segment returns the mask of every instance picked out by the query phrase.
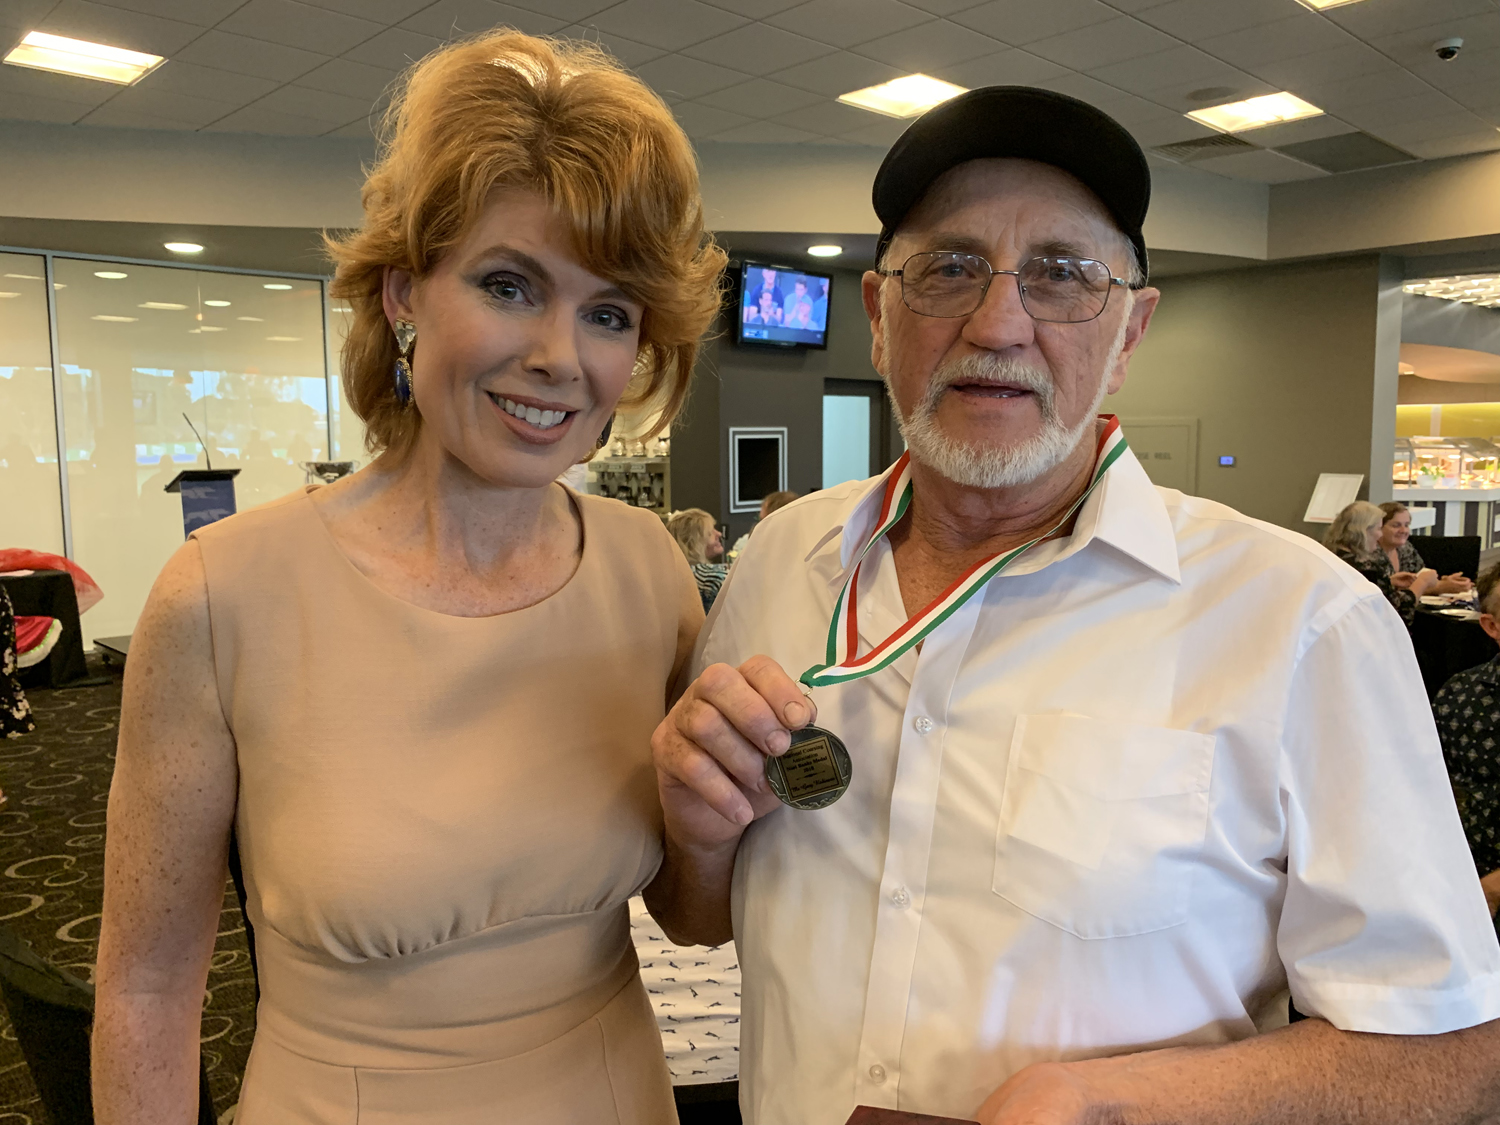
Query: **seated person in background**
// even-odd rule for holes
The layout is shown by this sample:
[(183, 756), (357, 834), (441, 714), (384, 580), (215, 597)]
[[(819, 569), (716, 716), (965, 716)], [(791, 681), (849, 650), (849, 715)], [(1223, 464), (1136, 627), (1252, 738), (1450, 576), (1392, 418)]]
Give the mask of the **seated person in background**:
[(701, 509), (693, 508), (675, 512), (667, 519), (667, 528), (686, 558), (697, 582), (704, 613), (710, 609), (728, 573), (728, 565), (722, 561), (724, 551), (723, 536), (717, 527), (713, 515)]
[(1391, 573), (1388, 560), (1379, 552), (1378, 543), (1384, 514), (1379, 506), (1363, 501), (1355, 501), (1336, 516), (1324, 538), (1323, 545), (1379, 588), (1410, 628), (1418, 598), (1430, 592), (1439, 579), (1435, 571), (1424, 569), (1417, 573)]
[(15, 677), (18, 667), (15, 620), (9, 595), (0, 584), (0, 737), (17, 738), (35, 729), (30, 707), (25, 695)]
[(812, 303), (805, 300), (798, 304), (788, 318), (786, 326), (795, 329), (810, 331), (816, 330), (816, 326), (812, 319)]
[[(1411, 516), (1409, 508), (1401, 502), (1390, 501), (1378, 505), (1383, 515), (1378, 544), (1380, 555), (1387, 561), (1393, 574), (1418, 574), (1426, 567), (1419, 552), (1411, 542)], [(1432, 594), (1465, 593), (1473, 587), (1471, 580), (1460, 572), (1439, 578), (1428, 592)]]
[[(1438, 732), (1459, 811), (1492, 917), (1500, 906), (1500, 655), (1488, 662), (1456, 674), (1441, 687), (1433, 706)], [(1500, 563), (1481, 574), (1478, 587), (1481, 628), (1500, 643)]]
[[(786, 490), (771, 493), (762, 500), (757, 520), (757, 525), (773, 512), (799, 498), (799, 494), (793, 491)], [(745, 548), (751, 534), (747, 532), (737, 540), (730, 552), (730, 558), (736, 557)]]

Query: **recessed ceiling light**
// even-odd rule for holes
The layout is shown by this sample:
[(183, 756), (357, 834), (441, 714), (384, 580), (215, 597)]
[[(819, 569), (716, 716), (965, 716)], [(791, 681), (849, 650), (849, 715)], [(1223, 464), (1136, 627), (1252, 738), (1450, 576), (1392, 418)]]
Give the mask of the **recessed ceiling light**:
[(5, 299), (16, 298), (20, 296), (20, 294), (16, 292), (0, 292), (0, 299)]
[(294, 287), (289, 284), (281, 283), (265, 283), (262, 288), (269, 290), (290, 290)]
[(138, 318), (126, 316), (100, 314), (94, 315), (91, 319), (97, 321), (117, 323), (129, 323), (136, 322)]
[(1360, 0), (1297, 0), (1304, 6), (1315, 11), (1330, 9), (1358, 2)]
[(203, 302), (206, 306), (219, 308), (224, 307), (229, 307), (231, 302), (224, 300), (206, 300)]
[(22, 40), (3, 60), (7, 64), (79, 76), (124, 85), (132, 84), (164, 62), (163, 56), (133, 51), (101, 44), (34, 31), (27, 34)]
[(203, 325), (198, 331), (205, 332), (220, 332), (227, 331), (227, 328), (220, 326)]
[(1278, 123), (1294, 121), (1324, 114), (1323, 110), (1287, 92), (1281, 92), (1188, 112), (1187, 117), (1226, 133), (1242, 132)]
[(235, 319), (242, 322), (250, 322), (259, 323), (263, 322), (263, 318), (254, 317), (252, 316), (240, 316)]
[(117, 271), (95, 271), (94, 274), (97, 278), (112, 280), (124, 279), (128, 277), (128, 273)]
[(156, 302), (144, 302), (137, 306), (146, 309), (178, 311), (185, 310), (188, 306), (178, 303)]
[(840, 95), (838, 101), (893, 117), (902, 118), (914, 117), (960, 94), (967, 92), (966, 88), (919, 73)]
[(165, 249), (171, 252), (181, 254), (197, 254), (202, 252), (204, 248), (202, 245), (189, 242), (167, 242), (163, 244)]
[(42, 280), (41, 277), (34, 275), (26, 275), (14, 273), (8, 273), (3, 276), (10, 279), (35, 280)]
[(281, 336), (272, 336), (264, 338), (268, 341), (277, 342), (298, 342), (301, 338), (297, 337)]
[(839, 256), (842, 252), (842, 246), (831, 244), (820, 244), (807, 247), (807, 253), (813, 257), (828, 258)]

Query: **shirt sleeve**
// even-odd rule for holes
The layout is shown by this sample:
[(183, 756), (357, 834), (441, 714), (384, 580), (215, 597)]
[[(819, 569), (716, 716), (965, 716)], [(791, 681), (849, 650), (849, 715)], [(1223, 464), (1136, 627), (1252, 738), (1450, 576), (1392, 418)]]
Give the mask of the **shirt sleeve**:
[(1451, 793), (1436, 730), (1407, 633), (1385, 600), (1368, 595), (1340, 614), (1309, 646), (1295, 668), (1282, 736), (1281, 791), (1287, 830), (1287, 887), (1277, 941), (1297, 1009), (1326, 1019), (1341, 1029), (1392, 1034), (1437, 1034), (1500, 1018), (1500, 950)]

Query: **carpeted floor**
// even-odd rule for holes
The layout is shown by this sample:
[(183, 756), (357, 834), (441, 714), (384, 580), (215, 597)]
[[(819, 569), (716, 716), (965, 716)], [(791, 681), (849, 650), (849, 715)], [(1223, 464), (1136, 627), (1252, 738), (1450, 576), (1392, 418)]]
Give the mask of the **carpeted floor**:
[[(119, 671), (109, 672), (91, 662), (90, 672), (110, 676), (108, 685), (59, 691), (28, 691), (36, 716), (37, 731), (17, 739), (0, 739), (0, 787), (10, 799), (0, 810), (0, 921), (18, 931), (47, 961), (92, 981), (102, 905), (104, 823), (116, 741), (121, 692)], [(231, 884), (227, 884), (220, 929), (207, 987), (202, 1025), (202, 1050), (218, 1114), (235, 1103), (254, 1030), (253, 982), (241, 915)], [(47, 1120), (9, 1024), (0, 1005), (0, 1125), (43, 1125)]]

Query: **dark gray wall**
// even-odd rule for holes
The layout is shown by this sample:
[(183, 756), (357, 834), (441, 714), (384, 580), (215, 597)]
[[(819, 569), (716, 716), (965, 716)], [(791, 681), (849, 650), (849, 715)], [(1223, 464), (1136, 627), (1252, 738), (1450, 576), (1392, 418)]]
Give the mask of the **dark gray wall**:
[(1417, 294), (1405, 294), (1402, 307), (1401, 342), (1462, 348), (1500, 354), (1500, 309), (1482, 308), (1474, 305)]
[(702, 351), (696, 372), (692, 401), (672, 437), (672, 487), (674, 508), (701, 507), (730, 527), (730, 542), (754, 526), (755, 514), (729, 513), (728, 430), (740, 426), (785, 426), (788, 430), (788, 487), (802, 494), (822, 486), (822, 397), (825, 378), (879, 380), (870, 363), (870, 334), (860, 297), (860, 272), (834, 269), (829, 312), (829, 342), (827, 350), (743, 348), (732, 343), (733, 324), (721, 318)]
[[(1301, 520), (1320, 472), (1370, 473), (1375, 398), (1378, 300), (1382, 281), (1378, 256), (1366, 256), (1162, 279), (1162, 299), (1145, 341), (1133, 360), (1126, 387), (1104, 406), (1123, 417), (1170, 416), (1199, 418), (1198, 493), (1251, 515), (1320, 538), (1323, 528)], [(1235, 455), (1235, 467), (1219, 467), (1219, 455)]]

